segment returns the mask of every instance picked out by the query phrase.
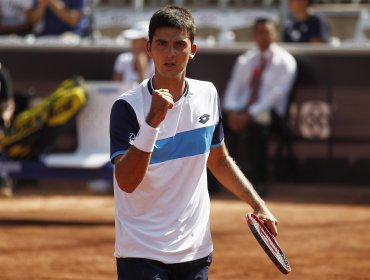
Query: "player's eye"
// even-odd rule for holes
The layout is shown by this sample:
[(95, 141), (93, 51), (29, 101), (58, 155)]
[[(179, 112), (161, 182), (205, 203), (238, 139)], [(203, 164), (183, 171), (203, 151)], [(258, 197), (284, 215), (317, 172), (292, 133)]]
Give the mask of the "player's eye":
[(180, 42), (176, 42), (176, 47), (178, 48), (182, 48), (186, 47), (186, 42), (182, 41), (178, 41)]
[(158, 46), (166, 46), (166, 42), (162, 40), (158, 40), (157, 43)]

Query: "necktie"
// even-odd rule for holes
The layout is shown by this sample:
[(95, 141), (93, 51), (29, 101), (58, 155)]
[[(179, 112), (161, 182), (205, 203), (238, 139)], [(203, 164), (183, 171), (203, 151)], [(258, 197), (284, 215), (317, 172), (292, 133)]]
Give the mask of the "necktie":
[(258, 98), (258, 92), (259, 94), (261, 80), (262, 74), (267, 64), (267, 59), (262, 55), (261, 54), (260, 60), (257, 66), (254, 68), (250, 82), (251, 95), (247, 103), (247, 108), (253, 104)]

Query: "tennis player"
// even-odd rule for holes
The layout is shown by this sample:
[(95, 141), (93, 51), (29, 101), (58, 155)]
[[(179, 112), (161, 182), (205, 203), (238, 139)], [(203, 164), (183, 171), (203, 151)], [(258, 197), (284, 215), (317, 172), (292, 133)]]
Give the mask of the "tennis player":
[(194, 42), (195, 28), (194, 19), (190, 11), (185, 8), (176, 6), (167, 6), (156, 11), (151, 18), (149, 28), (148, 54), (152, 57), (155, 64), (155, 75), (145, 80), (137, 87), (121, 95), (111, 109), (110, 130), (111, 160), (114, 165), (114, 186), (116, 230), (115, 255), (117, 263), (118, 279), (130, 280), (151, 279), (173, 279), (177, 280), (208, 279), (208, 273), (212, 260), (213, 248), (210, 229), (210, 201), (207, 185), (207, 167), (224, 186), (253, 208), (255, 214), (264, 219), (272, 232), (277, 235), (276, 220), (260, 197), (229, 155), (224, 143), (224, 139), (218, 94), (213, 83), (186, 78), (186, 68), (189, 60), (194, 58), (197, 48)]

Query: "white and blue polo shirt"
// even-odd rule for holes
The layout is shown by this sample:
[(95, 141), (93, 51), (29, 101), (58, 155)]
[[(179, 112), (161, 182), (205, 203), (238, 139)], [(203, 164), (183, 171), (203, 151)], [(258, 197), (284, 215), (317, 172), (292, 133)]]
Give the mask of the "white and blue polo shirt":
[[(221, 145), (224, 139), (218, 93), (213, 83), (191, 79), (186, 79), (186, 89), (183, 95), (168, 112), (165, 119), (159, 126), (159, 133), (146, 175), (143, 180), (133, 193), (125, 193), (118, 186), (114, 177), (114, 193), (116, 208), (116, 232), (115, 257), (132, 257), (153, 259), (166, 263), (174, 263), (185, 262), (205, 257), (211, 253), (213, 249), (210, 231), (210, 202), (207, 185), (207, 160), (211, 148)], [(110, 123), (110, 132), (111, 162), (118, 155), (125, 154), (130, 147), (147, 115), (150, 109), (153, 88), (151, 79), (146, 79), (138, 87), (121, 95), (112, 107)]]

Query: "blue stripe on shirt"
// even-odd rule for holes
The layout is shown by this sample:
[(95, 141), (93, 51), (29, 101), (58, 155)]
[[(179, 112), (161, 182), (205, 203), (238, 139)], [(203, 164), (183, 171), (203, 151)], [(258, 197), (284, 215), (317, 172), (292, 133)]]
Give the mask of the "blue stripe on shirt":
[[(162, 139), (156, 141), (154, 150), (152, 154), (150, 164), (160, 163), (169, 160), (202, 154), (209, 152), (210, 148), (214, 148), (219, 146), (224, 142), (223, 138), (220, 143), (211, 144), (211, 140), (213, 136), (216, 125), (212, 126), (201, 128), (176, 134), (174, 137)], [(128, 150), (120, 150), (111, 155), (111, 162), (117, 156), (126, 154)]]
[(209, 153), (215, 126), (210, 126), (208, 127), (200, 128), (193, 130), (182, 132), (175, 135), (174, 137), (162, 139), (156, 141), (154, 150), (151, 157), (150, 164), (154, 164), (164, 162), (170, 160), (186, 157), (202, 154)]

